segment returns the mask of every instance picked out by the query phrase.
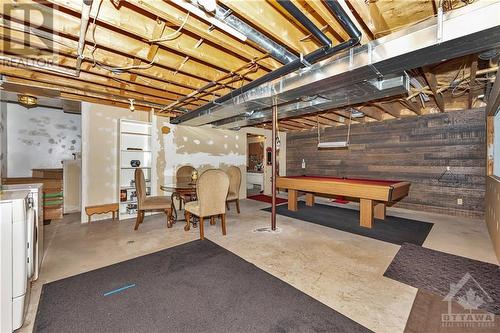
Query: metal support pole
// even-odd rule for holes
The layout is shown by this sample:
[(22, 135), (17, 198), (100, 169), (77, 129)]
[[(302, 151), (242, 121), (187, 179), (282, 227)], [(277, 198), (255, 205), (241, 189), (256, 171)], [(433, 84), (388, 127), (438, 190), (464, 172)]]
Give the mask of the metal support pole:
[(276, 180), (278, 172), (277, 171), (277, 147), (276, 143), (277, 135), (277, 123), (278, 119), (277, 112), (278, 114), (277, 97), (273, 98), (272, 117), (272, 174), (271, 178), (272, 184), (272, 203), (271, 226), (271, 230), (276, 230)]

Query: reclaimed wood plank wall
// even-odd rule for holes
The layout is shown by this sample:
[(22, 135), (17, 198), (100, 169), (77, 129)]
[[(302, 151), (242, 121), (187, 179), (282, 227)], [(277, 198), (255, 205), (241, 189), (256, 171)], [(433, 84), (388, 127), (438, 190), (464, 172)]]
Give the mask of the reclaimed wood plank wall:
[[(484, 217), (486, 153), (485, 142), (486, 125), (484, 109), (473, 109), (438, 114), (353, 125), (351, 129), (350, 145), (349, 149), (317, 149), (317, 130), (287, 133), (287, 175), (318, 175), (403, 180), (412, 182), (409, 196), (395, 205), (396, 207), (461, 216)], [(331, 128), (322, 129), (322, 141), (342, 141), (346, 139), (347, 127)], [(446, 171), (449, 165), (450, 171), (439, 180), (440, 176)], [(306, 163), (306, 169), (301, 168), (302, 158)], [(458, 199), (462, 199), (462, 205), (459, 204)]]

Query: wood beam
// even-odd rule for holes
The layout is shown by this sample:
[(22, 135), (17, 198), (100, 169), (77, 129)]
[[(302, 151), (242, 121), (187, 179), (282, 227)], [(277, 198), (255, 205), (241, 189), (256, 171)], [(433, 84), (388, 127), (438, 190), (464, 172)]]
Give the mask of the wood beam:
[[(251, 46), (241, 42), (224, 32), (215, 29), (211, 29), (210, 25), (194, 18), (189, 18), (184, 26), (185, 30), (199, 37), (231, 52), (242, 56), (249, 60), (261, 57), (263, 53), (253, 47), (261, 47), (258, 45)], [(172, 24), (179, 26), (183, 22), (186, 12), (167, 1), (125, 0), (128, 4), (141, 9)], [(267, 58), (259, 62), (268, 69), (275, 69), (281, 66), (279, 62), (271, 58)], [(252, 44), (251, 40), (246, 42)]]
[(477, 55), (473, 55), (471, 56), (470, 57), (470, 75), (468, 99), (468, 109), (471, 109), (473, 106), (474, 89), (476, 78), (477, 71), (478, 67), (478, 59)]
[[(228, 72), (220, 68), (215, 68), (198, 61), (193, 57), (187, 57), (166, 50), (162, 48), (158, 52), (155, 63), (186, 73), (193, 75), (200, 78), (205, 78), (210, 81), (215, 80)], [(97, 45), (126, 54), (133, 55), (144, 60), (146, 59), (149, 48), (147, 43), (103, 26), (97, 24), (95, 31), (92, 35), (95, 39)], [(80, 18), (57, 10), (53, 10), (46, 6), (26, 0), (18, 0), (20, 4), (29, 4), (34, 10), (38, 10), (43, 14), (50, 15), (57, 24), (53, 26), (44, 20), (42, 15), (30, 15), (30, 24), (47, 29), (52, 29), (59, 34), (68, 34), (76, 38), (79, 36), (80, 24)], [(23, 21), (25, 19), (24, 14), (19, 11), (12, 11), (11, 13), (15, 19)], [(91, 33), (89, 31), (87, 39), (88, 44), (95, 42), (90, 37)], [(255, 75), (255, 79), (260, 75)]]
[(372, 105), (389, 114), (396, 118), (400, 118), (401, 116), (401, 109), (396, 107), (395, 103), (391, 101), (390, 102), (386, 102), (372, 103)]
[(281, 129), (292, 130), (302, 130), (302, 128), (285, 123), (281, 121), (279, 121), (279, 127), (281, 131)]
[[(304, 121), (299, 121), (296, 119), (287, 119), (283, 121), (286, 121), (289, 124), (296, 126), (303, 129), (308, 129), (316, 127), (316, 124), (311, 125), (310, 123), (302, 122)], [(282, 121), (284, 120), (280, 120)]]
[(175, 98), (155, 97), (157, 96), (147, 95), (141, 92), (142, 89), (138, 92), (130, 90), (123, 90), (118, 82), (114, 82), (114, 86), (110, 83), (114, 81), (108, 81), (97, 76), (86, 73), (81, 73), (81, 79), (66, 77), (59, 75), (42, 72), (27, 70), (23, 68), (6, 66), (0, 64), (0, 73), (1, 73), (7, 76), (48, 83), (54, 83), (77, 89), (92, 91), (121, 96), (128, 98), (133, 98), (137, 100), (147, 100), (153, 103), (163, 104), (167, 104), (175, 100)]
[[(51, 51), (55, 54), (61, 54), (68, 57), (76, 57), (77, 42), (72, 39), (58, 35), (48, 33), (39, 29), (30, 28), (31, 33), (28, 33), (28, 28), (21, 24), (4, 18), (11, 29), (9, 29), (4, 26), (0, 26), (0, 33), (3, 39), (14, 40), (21, 44), (29, 40), (30, 46), (43, 50)], [(141, 82), (148, 82), (158, 88), (179, 93), (183, 95), (187, 95), (193, 90), (202, 86), (209, 82), (205, 79), (201, 79), (182, 73), (173, 74), (174, 70), (156, 65), (152, 65), (141, 69), (133, 69), (112, 75), (121, 79), (134, 72), (138, 75), (137, 80)], [(94, 53), (95, 60), (99, 63), (112, 67), (127, 67), (133, 65), (136, 58), (97, 48)], [(91, 54), (92, 49), (90, 45), (86, 45), (85, 54)], [(51, 49), (47, 50), (47, 45), (51, 45)], [(96, 66), (97, 70), (103, 68)], [(92, 63), (92, 58), (87, 58)]]
[(417, 115), (422, 115), (422, 113), (420, 105), (418, 103), (411, 100), (401, 100), (401, 99), (397, 101), (400, 103), (411, 111), (415, 113)]
[(375, 38), (377, 38), (390, 33), (391, 29), (385, 20), (376, 3), (372, 2), (367, 3), (363, 0), (346, 0), (351, 6), (354, 10), (362, 19)]
[(445, 102), (443, 97), (438, 91), (438, 85), (436, 77), (434, 73), (432, 73), (428, 67), (424, 67), (423, 69), (423, 73), (428, 84), (433, 94), (433, 97), (440, 112), (445, 112)]
[[(322, 29), (325, 35), (336, 44), (338, 44), (350, 38), (339, 24), (334, 20), (329, 20), (333, 25), (332, 27), (319, 13), (314, 10), (309, 1), (299, 0), (290, 0), (308, 19), (320, 29)], [(292, 22), (302, 30), (303, 30), (306, 36), (302, 41), (313, 38), (309, 31), (305, 30), (302, 25), (279, 4), (277, 0), (268, 0), (268, 2), (288, 20)]]
[(368, 106), (370, 105), (367, 105), (359, 107), (359, 110), (365, 114), (367, 116), (375, 120), (379, 121), (384, 120), (384, 118), (385, 112), (378, 108), (379, 107)]
[[(294, 125), (282, 120), (279, 120), (279, 127), (286, 127), (287, 129), (294, 130), (301, 130), (302, 128), (295, 125)], [(262, 126), (267, 125), (265, 126), (269, 126), (271, 123), (269, 122), (268, 123), (260, 124)]]
[(500, 66), (496, 73), (496, 76), (495, 81), (491, 90), (490, 89), (490, 93), (486, 107), (486, 111), (487, 115), (491, 116), (495, 116), (499, 111), (500, 103)]
[[(139, 42), (141, 40), (147, 42), (142, 44), (144, 49), (148, 50), (145, 57), (147, 60), (150, 55), (149, 41), (161, 38), (162, 34), (166, 36), (171, 35), (175, 33), (175, 29), (167, 27), (164, 21), (158, 21), (146, 16), (142, 15), (126, 6), (121, 6), (118, 11), (111, 2), (103, 1), (100, 6), (97, 22), (102, 22), (116, 28), (119, 32), (123, 31), (136, 37)], [(197, 47), (195, 46), (199, 40), (184, 33), (179, 33), (174, 40), (162, 42), (158, 42), (153, 52), (158, 60), (165, 56), (173, 56), (173, 53), (164, 53), (168, 50), (176, 53), (182, 53), (183, 57), (187, 56), (193, 61), (199, 62), (199, 65), (208, 64), (215, 69), (219, 68), (228, 72), (233, 71), (237, 68), (248, 62), (248, 60), (243, 60), (231, 53), (223, 52), (223, 49), (217, 48), (208, 43), (203, 43)], [(77, 16), (81, 15), (81, 3), (63, 0), (50, 0), (51, 3), (71, 11)], [(260, 69), (260, 72), (252, 73), (251, 78), (254, 79), (267, 73), (267, 70)], [(108, 32), (100, 27), (91, 25), (89, 29), (93, 30), (96, 29), (95, 37), (98, 38), (97, 33), (100, 31)], [(100, 3), (96, 2), (93, 7), (94, 11), (90, 15), (95, 17)], [(132, 39), (125, 39), (125, 35), (121, 35), (115, 34), (114, 38), (122, 39), (131, 43)], [(149, 61), (153, 60), (156, 57), (152, 57)], [(69, 27), (65, 27), (66, 32)], [(159, 48), (158, 44), (163, 47)]]
[[(111, 106), (127, 109), (130, 107), (128, 103), (112, 100), (85, 96), (81, 95), (62, 92), (61, 95), (61, 99), (78, 101)], [(140, 105), (136, 105), (135, 108), (136, 111), (143, 111), (150, 112), (152, 107), (148, 107)], [(178, 114), (174, 113), (162, 113), (161, 116), (174, 117)]]
[(349, 35), (345, 31), (338, 21), (333, 15), (327, 7), (319, 0), (307, 0), (309, 1), (301, 0), (296, 0), (302, 7), (309, 6), (322, 18), (329, 27), (338, 34), (340, 38), (336, 37), (340, 41), (344, 41), (349, 39)]
[(313, 121), (319, 121), (320, 124), (326, 126), (336, 126), (338, 123), (331, 120), (321, 116), (323, 115), (313, 115), (311, 116), (303, 116), (302, 119), (305, 119)]
[(296, 118), (292, 118), (287, 120), (302, 124), (313, 127), (317, 127), (317, 123), (316, 120), (312, 120), (305, 118), (298, 117)]
[(221, 2), (261, 31), (286, 45), (297, 53), (307, 54), (317, 49), (320, 45), (313, 39), (301, 42), (299, 41), (307, 35), (300, 28), (290, 22), (270, 4), (265, 1), (259, 1), (257, 7), (254, 1), (226, 0), (221, 0)]
[[(50, 89), (58, 91), (75, 95), (82, 96), (90, 97), (120, 102), (124, 102), (128, 97), (113, 94), (100, 90), (102, 91), (85, 90), (78, 88), (67, 86), (54, 80), (50, 83), (42, 82), (38, 80), (34, 80), (29, 78), (22, 78), (7, 76), (5, 78), (6, 82), (10, 82), (23, 85), (44, 89)], [(141, 99), (136, 99), (136, 105), (142, 105), (152, 109), (148, 104), (144, 104), (144, 102), (148, 102), (155, 103), (152, 101)]]

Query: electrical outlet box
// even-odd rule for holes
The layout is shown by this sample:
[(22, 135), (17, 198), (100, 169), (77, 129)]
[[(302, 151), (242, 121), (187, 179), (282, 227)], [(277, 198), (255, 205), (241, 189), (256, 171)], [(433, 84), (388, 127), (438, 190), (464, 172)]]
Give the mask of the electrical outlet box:
[(457, 201), (457, 205), (463, 205), (463, 199), (462, 198), (458, 198)]

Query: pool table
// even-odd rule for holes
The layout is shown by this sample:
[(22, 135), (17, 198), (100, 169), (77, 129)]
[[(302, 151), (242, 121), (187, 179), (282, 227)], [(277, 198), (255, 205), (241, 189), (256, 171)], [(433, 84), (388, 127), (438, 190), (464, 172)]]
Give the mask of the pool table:
[(288, 209), (294, 211), (298, 210), (297, 201), (299, 192), (306, 192), (306, 206), (313, 206), (316, 194), (339, 196), (359, 199), (360, 203), (360, 225), (368, 228), (372, 227), (374, 218), (381, 219), (385, 219), (386, 209), (387, 204), (394, 202), (408, 195), (410, 183), (406, 182), (387, 180), (364, 179), (331, 177), (317, 176), (293, 176), (289, 177), (277, 177), (277, 188), (288, 190)]

